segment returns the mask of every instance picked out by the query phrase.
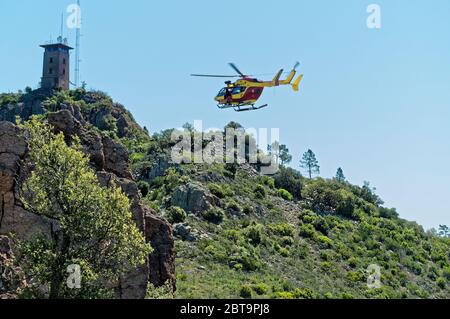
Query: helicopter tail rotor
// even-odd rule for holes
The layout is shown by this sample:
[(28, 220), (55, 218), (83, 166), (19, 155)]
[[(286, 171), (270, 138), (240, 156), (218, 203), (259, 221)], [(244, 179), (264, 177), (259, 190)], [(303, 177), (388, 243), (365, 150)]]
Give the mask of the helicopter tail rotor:
[(272, 81), (272, 84), (275, 86), (279, 86), (280, 84), (280, 78), (283, 73), (284, 70), (280, 70), (276, 75)]
[(301, 74), (294, 82), (292, 85), (293, 90), (297, 92), (298, 90), (299, 92), (299, 88), (300, 82), (301, 82), (303, 78), (303, 74)]

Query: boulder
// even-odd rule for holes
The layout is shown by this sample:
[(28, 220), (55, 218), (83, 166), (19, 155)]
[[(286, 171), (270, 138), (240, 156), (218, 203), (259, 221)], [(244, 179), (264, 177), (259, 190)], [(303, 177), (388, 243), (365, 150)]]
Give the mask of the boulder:
[(174, 236), (184, 241), (193, 242), (197, 241), (199, 237), (198, 234), (194, 231), (192, 229), (187, 223), (180, 223), (174, 225)]
[(78, 121), (72, 113), (74, 108), (69, 108), (59, 112), (48, 114), (48, 122), (54, 127), (56, 131), (65, 133), (67, 143), (71, 143), (73, 136), (79, 136), (84, 152), (90, 156), (91, 163), (98, 169), (101, 170), (105, 167), (105, 156), (103, 150), (102, 138), (95, 131), (86, 129), (82, 124), (82, 122)]
[(200, 185), (193, 183), (188, 184), (179, 186), (174, 192), (171, 199), (171, 205), (183, 208), (187, 212), (195, 214), (198, 214), (209, 209), (214, 206), (220, 206), (220, 199), (215, 196), (211, 194)]
[(160, 177), (164, 176), (166, 172), (169, 168), (173, 166), (174, 165), (170, 163), (169, 156), (165, 154), (160, 154), (162, 155), (157, 156), (145, 177), (148, 182), (151, 182), (158, 177)]
[(128, 150), (121, 144), (113, 140), (109, 137), (103, 137), (102, 141), (103, 145), (103, 150), (105, 158), (105, 169), (114, 173), (120, 177), (132, 179), (131, 164), (129, 158)]

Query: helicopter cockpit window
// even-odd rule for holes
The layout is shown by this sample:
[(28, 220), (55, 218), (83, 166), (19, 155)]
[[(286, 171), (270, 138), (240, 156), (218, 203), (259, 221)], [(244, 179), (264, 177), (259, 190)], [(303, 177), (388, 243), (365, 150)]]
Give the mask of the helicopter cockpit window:
[(235, 94), (239, 94), (244, 92), (246, 88), (244, 87), (236, 87), (234, 88), (233, 88), (232, 92), (233, 96)]
[(222, 88), (219, 92), (217, 96), (224, 96), (226, 92), (226, 88)]

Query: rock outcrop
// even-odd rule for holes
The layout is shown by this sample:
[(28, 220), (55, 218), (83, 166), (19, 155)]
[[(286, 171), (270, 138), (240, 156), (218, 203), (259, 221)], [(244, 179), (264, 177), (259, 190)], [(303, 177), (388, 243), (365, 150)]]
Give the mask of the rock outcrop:
[[(154, 250), (150, 256), (146, 265), (124, 277), (119, 284), (118, 291), (120, 298), (128, 299), (141, 298), (145, 296), (148, 280), (156, 286), (162, 285), (168, 281), (175, 283), (174, 244), (171, 225), (158, 217), (148, 208), (142, 204), (141, 197), (137, 186), (133, 179), (127, 150), (124, 146), (86, 126), (81, 113), (72, 107), (65, 107), (60, 112), (48, 114), (48, 122), (53, 125), (56, 131), (65, 133), (66, 141), (70, 143), (74, 136), (78, 136), (83, 146), (84, 151), (89, 155), (92, 167), (97, 173), (99, 181), (102, 185), (107, 185), (113, 181), (123, 189), (130, 199), (132, 212), (137, 225), (151, 244)], [(19, 239), (25, 240), (32, 238), (37, 234), (49, 234), (52, 227), (57, 227), (55, 221), (35, 215), (25, 210), (21, 204), (18, 196), (21, 183), (29, 176), (32, 165), (28, 157), (27, 143), (19, 128), (10, 122), (0, 122), (0, 235), (13, 234)]]
[(203, 212), (209, 209), (214, 206), (220, 206), (220, 199), (215, 196), (211, 194), (200, 185), (193, 183), (188, 184), (179, 186), (175, 191), (172, 197), (171, 202), (172, 206), (177, 206), (183, 208), (187, 212), (191, 213), (196, 214)]

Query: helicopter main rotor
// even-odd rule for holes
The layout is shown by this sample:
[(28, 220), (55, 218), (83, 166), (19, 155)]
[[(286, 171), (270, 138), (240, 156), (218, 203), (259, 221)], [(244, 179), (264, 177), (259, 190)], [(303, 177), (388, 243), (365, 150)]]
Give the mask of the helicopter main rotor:
[(202, 77), (221, 78), (245, 78), (249, 77), (248, 75), (244, 75), (238, 68), (234, 63), (229, 63), (229, 66), (239, 75), (220, 75), (202, 74), (191, 74), (191, 76), (198, 77)]

